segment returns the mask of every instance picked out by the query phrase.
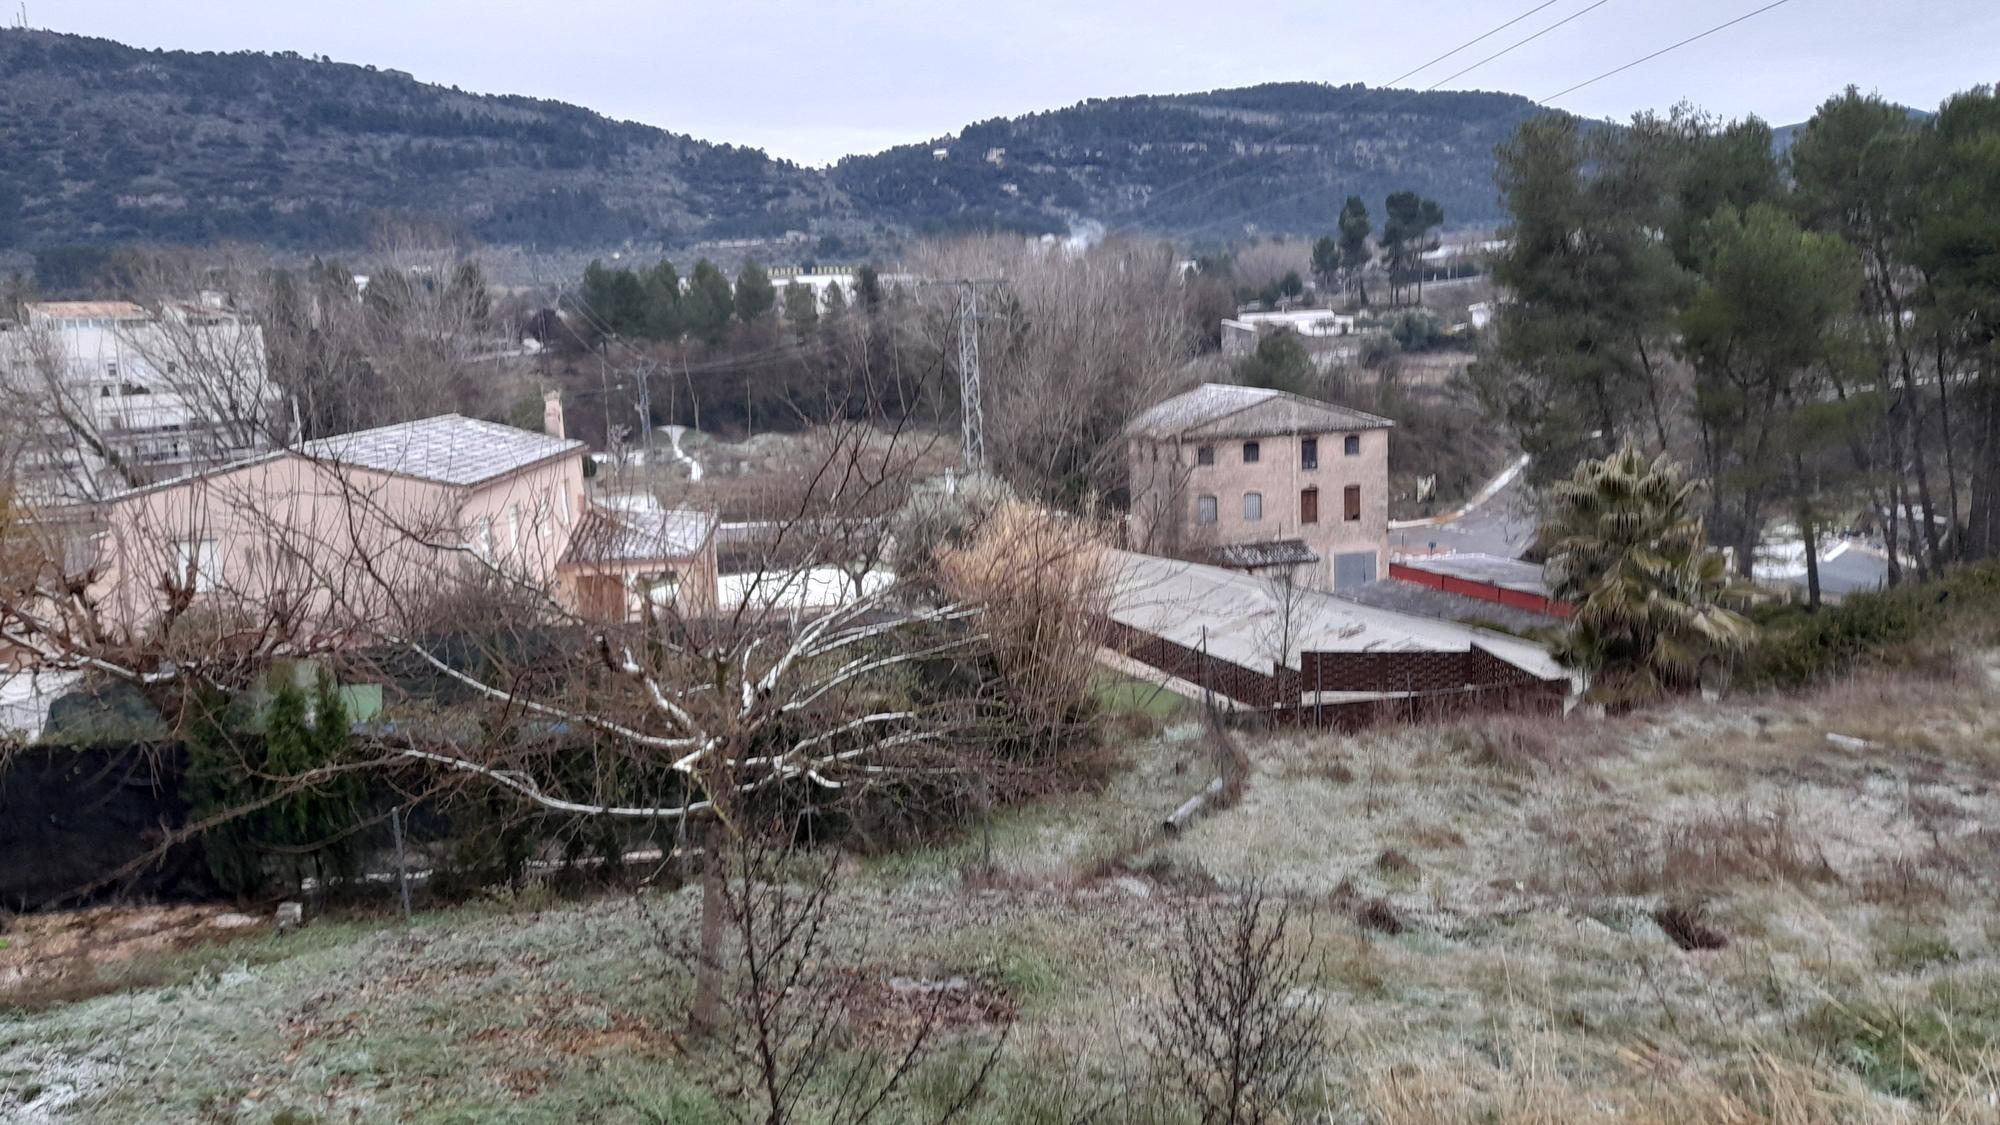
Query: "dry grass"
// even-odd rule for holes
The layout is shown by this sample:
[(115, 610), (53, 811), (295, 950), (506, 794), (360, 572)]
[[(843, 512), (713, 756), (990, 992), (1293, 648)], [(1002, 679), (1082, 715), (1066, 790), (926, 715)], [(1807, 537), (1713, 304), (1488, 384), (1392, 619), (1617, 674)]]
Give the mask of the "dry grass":
[[(1194, 723), (1129, 748), (1103, 789), (1025, 806), (958, 840), (860, 862), (838, 895), (834, 957), (871, 979), (964, 977), (1004, 999), (1016, 1045), (973, 1121), (1171, 1121), (1144, 1073), (1143, 1012), (1160, 998), (1162, 944), (1180, 910), (1213, 908), (1249, 879), (1262, 879), (1314, 914), (1316, 993), (1334, 1049), (1291, 1120), (1409, 1125), (1419, 1122), (2000, 1124), (2000, 696), (1989, 676), (1948, 685), (1891, 675), (1801, 696), (1698, 703), (1597, 724), (1512, 720), (1323, 737), (1283, 732), (1241, 738), (1248, 769), (1239, 802), (1162, 839), (1157, 820), (1213, 776), (1208, 746)], [(146, 987), (0, 1020), (0, 1120), (16, 1107), (4, 1091), (60, 1081), (89, 1090), (63, 1121), (197, 1120), (206, 1101), (258, 1122), (286, 1104), (323, 1119), (645, 1120), (714, 1121), (699, 1057), (670, 1049), (674, 1000), (627, 905), (612, 901), (527, 906), (427, 920), (412, 939), (363, 931), (170, 987)], [(695, 903), (686, 893), (663, 905), (668, 918), (693, 919)], [(1898, 718), (1870, 713), (1895, 698), (1922, 704)], [(1827, 743), (1828, 729), (1875, 741), (1864, 749)]]

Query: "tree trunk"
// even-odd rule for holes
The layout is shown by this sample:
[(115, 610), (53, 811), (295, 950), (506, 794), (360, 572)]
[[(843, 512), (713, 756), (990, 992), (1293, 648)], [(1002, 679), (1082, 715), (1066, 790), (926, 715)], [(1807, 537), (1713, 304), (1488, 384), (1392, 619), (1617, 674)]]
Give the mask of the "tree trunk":
[(722, 985), (722, 961), (726, 904), (724, 826), (711, 822), (704, 835), (702, 907), (694, 994), (690, 1008), (690, 1025), (697, 1034), (707, 1034), (715, 1029)]
[(1983, 361), (1981, 375), (1975, 390), (1973, 413), (1977, 429), (1975, 447), (1977, 453), (1966, 539), (1962, 553), (1964, 558), (1975, 561), (1993, 557), (2000, 545), (2000, 395), (1996, 395), (1989, 361)]
[(1941, 430), (1941, 442), (1943, 447), (1949, 508), (1949, 529), (1954, 538), (1948, 552), (1955, 557), (1963, 551), (1959, 538), (1963, 530), (1960, 520), (1961, 511), (1955, 439), (1951, 408), (1950, 382), (1946, 368), (1943, 340), (1939, 336), (1934, 374), (1938, 393)]

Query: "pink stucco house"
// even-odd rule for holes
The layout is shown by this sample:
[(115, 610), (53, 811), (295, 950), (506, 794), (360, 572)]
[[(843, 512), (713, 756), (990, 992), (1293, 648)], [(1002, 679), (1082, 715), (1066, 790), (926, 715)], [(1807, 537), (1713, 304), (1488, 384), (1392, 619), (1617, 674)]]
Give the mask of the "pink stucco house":
[(701, 512), (636, 514), (599, 506), (588, 497), (583, 470), (584, 445), (563, 435), (560, 403), (550, 396), (544, 434), (450, 414), (309, 442), (124, 493), (104, 503), (92, 590), (110, 626), (141, 632), (177, 599), (223, 611), (288, 612), (299, 628), (360, 638), (400, 631), (468, 582), (492, 581), (545, 592), (553, 611), (615, 622), (636, 618), (647, 598), (667, 597), (692, 611), (714, 603), (713, 518)]

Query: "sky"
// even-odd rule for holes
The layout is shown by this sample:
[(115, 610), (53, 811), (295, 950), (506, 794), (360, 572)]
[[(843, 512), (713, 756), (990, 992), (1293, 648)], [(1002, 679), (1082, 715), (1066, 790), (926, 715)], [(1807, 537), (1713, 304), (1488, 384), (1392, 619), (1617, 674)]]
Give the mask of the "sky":
[[(1254, 5), (1187, 0), (802, 0), (680, 2), (673, 0), (178, 0), (25, 0), (29, 26), (110, 38), (137, 46), (203, 50), (284, 50), (407, 71), (421, 79), (471, 91), (552, 98), (709, 140), (754, 146), (807, 165), (945, 135), (978, 120), (1062, 107), (1090, 97), (1185, 92), (1280, 81), (1383, 84), (1541, 4), (1540, 0), (1263, 0)], [(1619, 119), (1686, 100), (1726, 117), (1755, 113), (1775, 125), (1803, 121), (1824, 98), (1849, 84), (1922, 109), (1963, 88), (2000, 80), (2000, 0), (1786, 0), (1781, 6), (1553, 102), (1581, 115)], [(1545, 8), (1397, 84), (1417, 88), (1504, 90), (1540, 99), (1759, 7), (1770, 0), (1555, 0)], [(1564, 24), (1456, 78), (1452, 75), (1573, 16)]]

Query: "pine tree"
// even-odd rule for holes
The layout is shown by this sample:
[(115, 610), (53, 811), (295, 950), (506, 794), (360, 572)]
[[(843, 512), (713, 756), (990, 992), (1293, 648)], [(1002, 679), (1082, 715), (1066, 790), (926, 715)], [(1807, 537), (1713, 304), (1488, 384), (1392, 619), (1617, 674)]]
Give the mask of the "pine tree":
[(754, 260), (746, 260), (739, 271), (734, 296), (734, 307), (738, 319), (746, 325), (756, 323), (772, 311), (776, 304), (776, 292), (767, 272)]
[(784, 295), (784, 320), (800, 335), (809, 335), (817, 325), (819, 318), (817, 298), (812, 288), (795, 281), (787, 286)]
[(665, 341), (678, 340), (684, 332), (681, 283), (677, 272), (671, 261), (664, 259), (646, 273), (644, 280), (646, 313), (645, 318), (645, 334), (648, 338)]

